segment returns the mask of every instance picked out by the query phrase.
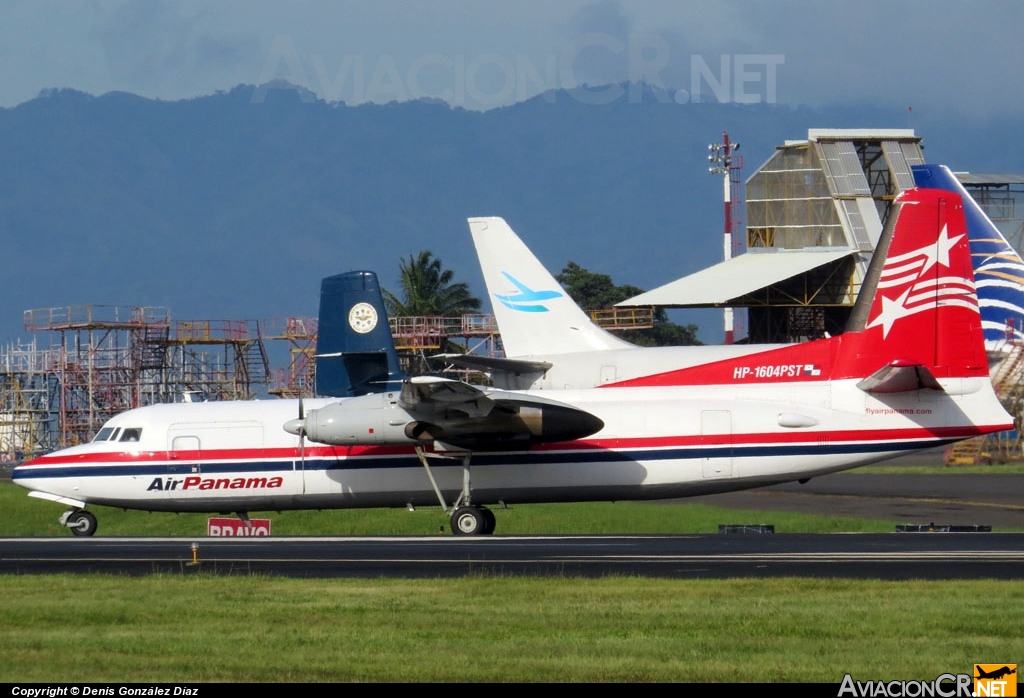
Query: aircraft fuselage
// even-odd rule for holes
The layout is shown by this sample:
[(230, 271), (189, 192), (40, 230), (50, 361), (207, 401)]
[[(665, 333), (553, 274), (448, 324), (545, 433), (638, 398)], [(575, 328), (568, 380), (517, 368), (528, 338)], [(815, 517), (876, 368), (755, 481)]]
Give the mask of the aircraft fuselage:
[[(474, 451), (472, 455), (473, 501), (478, 504), (653, 499), (707, 494), (795, 480), (875, 462), (993, 430), (988, 424), (1000, 424), (1001, 409), (983, 378), (954, 380), (947, 391), (914, 391), (876, 396), (858, 389), (852, 381), (818, 381), (745, 386), (725, 398), (721, 387), (612, 388), (561, 392), (559, 398), (601, 419), (605, 426), (592, 436), (572, 441), (541, 444), (520, 450)], [(283, 427), (299, 410), (295, 400), (156, 405), (132, 410), (111, 419), (104, 427), (123, 433), (138, 429), (139, 441), (96, 441), (51, 453), (16, 468), (13, 481), (54, 500), (155, 511), (214, 512), (421, 506), (439, 503), (412, 441), (386, 435), (376, 444), (376, 430), (369, 428), (361, 443), (327, 446), (287, 433)], [(440, 490), (453, 498), (464, 486), (461, 453), (450, 459), (433, 459), (432, 470)], [(407, 418), (392, 401), (380, 407), (382, 424)], [(959, 417), (965, 412), (991, 415), (992, 419), (966, 423)], [(308, 413), (337, 400), (305, 400)]]

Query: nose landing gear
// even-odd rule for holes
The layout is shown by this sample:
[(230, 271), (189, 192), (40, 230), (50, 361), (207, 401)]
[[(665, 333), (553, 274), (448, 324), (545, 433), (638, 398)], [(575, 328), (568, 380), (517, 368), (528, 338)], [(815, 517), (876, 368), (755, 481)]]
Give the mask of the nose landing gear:
[(88, 537), (93, 535), (97, 528), (97, 519), (92, 513), (81, 509), (72, 509), (65, 512), (60, 519), (60, 523), (70, 529), (75, 537)]

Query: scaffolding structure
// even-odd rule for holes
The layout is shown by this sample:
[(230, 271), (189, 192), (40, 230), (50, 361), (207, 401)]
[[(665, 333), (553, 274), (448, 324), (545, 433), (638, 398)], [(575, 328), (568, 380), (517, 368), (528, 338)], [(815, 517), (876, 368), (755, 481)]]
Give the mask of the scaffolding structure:
[[(284, 399), (315, 396), (315, 353), (318, 325), (317, 318), (292, 317), (259, 321), (173, 321), (167, 308), (160, 307), (84, 305), (25, 310), (24, 325), (28, 331), (57, 335), (43, 347), (37, 338), (0, 347), (0, 462), (17, 462), (39, 454), (89, 441), (106, 421), (120, 412), (144, 405), (192, 400), (243, 400), (257, 398), (259, 385), (267, 395)], [(454, 317), (406, 317), (388, 318), (402, 367), (409, 375), (431, 371), (427, 356), (448, 350), (488, 357), (504, 355), (496, 321), (492, 315), (470, 314)], [(651, 327), (653, 308), (631, 308), (592, 312), (594, 320), (611, 331)], [(266, 341), (287, 342), (288, 366), (271, 370)], [(447, 375), (479, 384), (487, 381), (482, 372), (445, 369)]]
[[(401, 367), (406, 373), (411, 375), (433, 372), (438, 368), (430, 362), (428, 355), (448, 352), (471, 354), (479, 356), (499, 356), (503, 355), (497, 323), (493, 315), (479, 314), (466, 314), (454, 317), (434, 316), (406, 317), (389, 317), (389, 323)], [(479, 384), (485, 381), (481, 372), (444, 366), (441, 373), (457, 379)]]
[[(477, 370), (438, 365), (429, 361), (432, 355), (449, 352), (489, 357), (502, 357), (504, 352), (496, 320), (492, 314), (465, 314), (456, 317), (433, 316), (389, 317), (389, 324), (401, 367), (409, 375), (439, 371), (447, 376), (478, 384), (490, 382), (484, 374)], [(315, 359), (318, 323), (317, 318), (290, 317), (263, 321), (263, 337), (270, 341), (279, 340), (287, 342), (289, 350), (288, 367), (272, 371), (269, 394), (284, 398), (311, 397), (315, 395)], [(600, 309), (588, 313), (594, 322), (608, 331), (625, 331), (653, 328), (654, 307)]]
[(1015, 427), (1011, 430), (977, 437), (954, 443), (945, 450), (944, 461), (946, 465), (966, 465), (1000, 463), (1020, 460), (1022, 456), (1022, 427), (1024, 423), (1024, 381), (1021, 376), (1024, 369), (1024, 344), (1008, 338), (1006, 345), (993, 353), (1003, 357), (990, 371), (993, 387), (1002, 404), (1013, 417)]
[(143, 405), (179, 401), (198, 394), (199, 399), (252, 399), (257, 385), (268, 383), (270, 368), (258, 325), (247, 321), (172, 321), (168, 309), (159, 307), (84, 305), (36, 309), (24, 311), (25, 330), (57, 335), (44, 347), (35, 338), (29, 343), (10, 343), (0, 354), (0, 460), (11, 461), (88, 441), (105, 421), (120, 412)]
[(265, 320), (262, 324), (262, 333), (267, 340), (288, 342), (289, 361), (286, 369), (272, 369), (269, 394), (282, 398), (312, 397), (315, 392), (315, 354), (318, 325), (318, 319), (307, 317), (290, 317)]

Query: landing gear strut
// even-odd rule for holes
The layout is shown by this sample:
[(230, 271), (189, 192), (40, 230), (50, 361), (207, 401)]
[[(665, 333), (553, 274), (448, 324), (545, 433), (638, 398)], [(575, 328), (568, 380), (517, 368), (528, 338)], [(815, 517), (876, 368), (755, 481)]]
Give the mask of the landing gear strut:
[(422, 447), (416, 446), (416, 452), (427, 473), (428, 477), (444, 511), (449, 515), (451, 528), (454, 535), (489, 535), (494, 532), (496, 521), (493, 511), (485, 507), (471, 504), (470, 469), (470, 454), (466, 453), (461, 456), (463, 463), (463, 488), (452, 507), (448, 506), (434, 478), (427, 457), (455, 458), (460, 456), (429, 453)]
[(60, 519), (60, 523), (70, 529), (75, 537), (88, 537), (93, 535), (97, 528), (97, 519), (92, 513), (84, 510), (76, 509), (72, 509), (64, 513)]

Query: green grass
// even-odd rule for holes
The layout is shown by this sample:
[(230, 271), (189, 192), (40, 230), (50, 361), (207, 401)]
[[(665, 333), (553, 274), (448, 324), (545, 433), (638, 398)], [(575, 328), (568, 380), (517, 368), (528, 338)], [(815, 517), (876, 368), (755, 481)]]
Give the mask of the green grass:
[(0, 608), (1, 682), (672, 682), (840, 682), (846, 672), (856, 680), (933, 679), (943, 673), (969, 673), (975, 663), (1015, 663), (1024, 653), (1024, 588), (1017, 582), (900, 582), (790, 579), (676, 580), (609, 577), (591, 580), (481, 576), (439, 580), (351, 579), (299, 580), (259, 577), (154, 576), (142, 578), (60, 575), (44, 577), (10, 576), (3, 579), (6, 602)]
[[(738, 510), (691, 503), (622, 502), (617, 503), (540, 504), (520, 505), (505, 510), (497, 509), (498, 535), (556, 534), (717, 533), (719, 524), (772, 524), (777, 532), (894, 532), (895, 522), (791, 513)], [(252, 518), (271, 518), (274, 536), (313, 535), (451, 535), (447, 519), (439, 505), (410, 511), (403, 509), (333, 510), (315, 511), (251, 512)], [(98, 521), (97, 536), (205, 536), (208, 515), (128, 511), (110, 507), (90, 506)], [(66, 507), (27, 496), (27, 491), (9, 482), (0, 482), (0, 536), (72, 536), (57, 520)]]
[[(222, 577), (203, 573), (138, 577), (95, 575), (5, 575), (0, 606), (0, 682), (125, 683), (259, 682), (268, 683), (391, 682), (820, 682), (838, 684), (848, 672), (854, 680), (931, 680), (943, 673), (969, 673), (974, 663), (1015, 663), (1024, 653), (1024, 589), (1018, 581), (966, 581), (803, 579), (672, 580), (610, 576), (605, 578), (472, 576), (437, 580), (361, 579), (296, 580), (259, 576)], [(777, 532), (894, 531), (894, 522), (724, 509), (699, 504), (618, 503), (529, 505), (497, 512), (500, 533), (715, 533), (721, 523), (773, 523)], [(451, 535), (439, 507), (419, 510), (372, 510), (272, 513), (274, 535)], [(62, 506), (34, 499), (10, 482), (0, 482), (0, 536), (71, 536), (57, 522)], [(96, 506), (100, 536), (204, 535), (207, 516), (134, 512)]]

